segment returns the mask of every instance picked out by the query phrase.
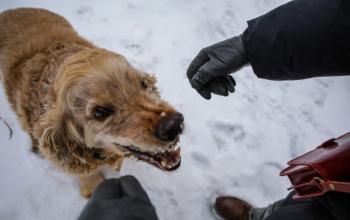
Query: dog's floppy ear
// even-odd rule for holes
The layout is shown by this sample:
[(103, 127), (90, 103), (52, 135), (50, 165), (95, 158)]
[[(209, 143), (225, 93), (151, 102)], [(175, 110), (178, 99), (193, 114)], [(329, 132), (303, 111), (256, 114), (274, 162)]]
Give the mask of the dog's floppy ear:
[(82, 128), (76, 123), (75, 123), (73, 118), (66, 113), (53, 109), (44, 116), (41, 121), (40, 126), (43, 130), (41, 132), (41, 137), (39, 147), (40, 151), (44, 156), (57, 162), (63, 162), (69, 158), (72, 151), (73, 153), (75, 149), (84, 145)]
[(78, 53), (69, 58), (69, 60), (65, 62), (59, 70), (53, 85), (54, 99), (53, 105), (43, 116), (40, 120), (39, 126), (37, 126), (35, 131), (36, 137), (40, 137), (39, 150), (45, 156), (54, 159), (52, 156), (59, 157), (55, 159), (64, 159), (70, 151), (75, 148), (84, 144), (83, 137), (83, 133), (82, 129), (74, 119), (70, 110), (70, 101), (72, 97), (71, 91), (77, 80), (85, 74), (83, 66), (85, 66), (84, 57), (92, 52), (88, 49), (87, 51)]
[(52, 110), (42, 118), (40, 128), (35, 132), (41, 137), (39, 147), (40, 153), (48, 159), (54, 162), (59, 167), (68, 172), (78, 175), (89, 173), (97, 168), (97, 166), (116, 163), (119, 156), (117, 155), (110, 155), (98, 148), (88, 148), (85, 144), (83, 136), (83, 129), (68, 113), (58, 114), (53, 110)]

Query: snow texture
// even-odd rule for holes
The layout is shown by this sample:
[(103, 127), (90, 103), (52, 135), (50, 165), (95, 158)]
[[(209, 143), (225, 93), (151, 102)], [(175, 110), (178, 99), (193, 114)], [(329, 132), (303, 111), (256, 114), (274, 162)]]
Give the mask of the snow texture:
[[(114, 1), (99, 0), (73, 1), (68, 0), (56, 1), (52, 0), (44, 1), (0, 0), (0, 11), (18, 7), (36, 7), (49, 9), (66, 17), (81, 35), (92, 41), (97, 45), (122, 54), (134, 65), (140, 69), (156, 74), (159, 80), (158, 85), (162, 92), (163, 98), (173, 104), (185, 116), (186, 130), (181, 140), (182, 152), (182, 166), (174, 172), (164, 172), (145, 163), (130, 159), (125, 162), (120, 173), (109, 170), (104, 171), (108, 177), (130, 174), (136, 176), (144, 186), (155, 206), (160, 219), (165, 220), (215, 219), (209, 208), (215, 196), (225, 194), (240, 196), (260, 207), (287, 195), (288, 179), (277, 176), (279, 172), (289, 160), (312, 148), (329, 138), (341, 135), (349, 130), (350, 120), (349, 114), (350, 104), (350, 77), (317, 78), (306, 80), (281, 82), (258, 79), (253, 73), (251, 68), (247, 67), (234, 74), (237, 82), (236, 92), (228, 97), (215, 97), (208, 101), (201, 98), (189, 85), (185, 72), (190, 62), (201, 48), (241, 33), (246, 27), (246, 21), (256, 17), (286, 2), (285, 0), (179, 0), (175, 1), (165, 0), (139, 1), (124, 0)], [(58, 170), (49, 162), (31, 153), (29, 137), (21, 128), (15, 115), (11, 110), (1, 87), (0, 98), (0, 199), (0, 219), (5, 220), (76, 219), (87, 201), (80, 196), (76, 179)], [(10, 131), (5, 121), (14, 132), (10, 139)]]

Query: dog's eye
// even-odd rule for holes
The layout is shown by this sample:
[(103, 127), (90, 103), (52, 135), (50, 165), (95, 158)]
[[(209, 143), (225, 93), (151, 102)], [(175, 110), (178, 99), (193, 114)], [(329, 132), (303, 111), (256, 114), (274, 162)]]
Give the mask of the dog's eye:
[(106, 118), (113, 113), (113, 110), (111, 108), (105, 107), (101, 107), (99, 106), (94, 109), (93, 114), (95, 119), (102, 120)]
[(148, 83), (146, 79), (142, 79), (141, 81), (141, 85), (143, 89), (147, 89), (149, 87)]

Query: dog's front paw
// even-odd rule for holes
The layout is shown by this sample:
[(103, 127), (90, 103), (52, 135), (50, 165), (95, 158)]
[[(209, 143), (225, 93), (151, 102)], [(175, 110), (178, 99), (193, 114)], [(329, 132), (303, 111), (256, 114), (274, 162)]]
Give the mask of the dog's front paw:
[(95, 172), (95, 173), (85, 176), (81, 176), (80, 179), (80, 192), (82, 196), (86, 198), (90, 198), (92, 194), (100, 183), (104, 181), (104, 178), (101, 172)]

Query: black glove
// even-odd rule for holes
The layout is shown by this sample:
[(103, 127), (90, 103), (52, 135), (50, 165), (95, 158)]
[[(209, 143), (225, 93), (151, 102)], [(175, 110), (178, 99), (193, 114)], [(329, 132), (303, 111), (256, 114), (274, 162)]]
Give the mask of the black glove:
[(93, 194), (92, 197), (85, 207), (78, 220), (158, 220), (155, 209), (151, 203), (146, 193), (136, 178), (132, 176), (125, 176), (118, 179), (109, 179), (101, 183)]
[(200, 95), (206, 99), (211, 99), (211, 93), (226, 96), (230, 93), (234, 92), (236, 83), (232, 76), (228, 75), (238, 70), (249, 62), (243, 46), (242, 35), (240, 35), (215, 44), (201, 50), (190, 65), (187, 71), (187, 75), (192, 87), (198, 91)]

